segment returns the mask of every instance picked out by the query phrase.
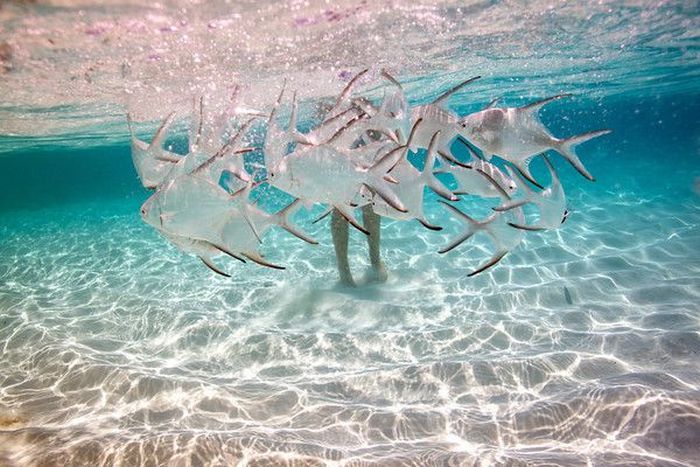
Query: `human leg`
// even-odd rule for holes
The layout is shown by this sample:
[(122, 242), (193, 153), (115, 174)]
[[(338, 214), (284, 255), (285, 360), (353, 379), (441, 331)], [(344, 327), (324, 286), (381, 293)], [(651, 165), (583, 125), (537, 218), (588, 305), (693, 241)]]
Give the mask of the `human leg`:
[(371, 205), (367, 205), (362, 207), (364, 228), (371, 234), (367, 238), (368, 242), (370, 262), (377, 281), (383, 282), (387, 280), (388, 274), (384, 264), (381, 259), (380, 249), (381, 223), (381, 217), (373, 211)]
[(335, 208), (332, 212), (331, 227), (331, 232), (336, 256), (336, 260), (341, 283), (350, 286), (356, 286), (349, 266), (348, 255), (349, 225), (343, 216)]

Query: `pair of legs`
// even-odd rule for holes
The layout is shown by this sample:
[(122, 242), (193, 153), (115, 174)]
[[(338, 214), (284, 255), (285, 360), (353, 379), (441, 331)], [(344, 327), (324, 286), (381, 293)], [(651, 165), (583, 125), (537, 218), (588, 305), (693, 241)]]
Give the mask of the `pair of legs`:
[[(349, 225), (345, 218), (336, 210), (332, 211), (331, 230), (341, 284), (351, 286), (355, 285), (349, 265), (348, 254)], [(387, 279), (387, 274), (386, 269), (380, 257), (380, 230), (381, 218), (372, 209), (371, 205), (367, 205), (362, 208), (364, 228), (371, 234), (367, 237), (368, 243), (370, 260), (375, 279), (382, 282)]]

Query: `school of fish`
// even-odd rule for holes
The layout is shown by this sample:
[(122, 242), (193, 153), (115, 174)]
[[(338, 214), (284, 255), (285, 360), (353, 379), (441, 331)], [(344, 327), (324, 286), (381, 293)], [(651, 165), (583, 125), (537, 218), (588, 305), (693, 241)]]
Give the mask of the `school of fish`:
[[(155, 191), (141, 207), (141, 218), (182, 251), (195, 255), (216, 274), (231, 277), (213, 258), (224, 255), (245, 263), (249, 260), (270, 268), (285, 269), (259, 252), (267, 230), (277, 226), (311, 245), (318, 243), (292, 220), (300, 208), (321, 204), (327, 208), (317, 222), (336, 209), (352, 226), (369, 236), (354, 214), (357, 207), (370, 205), (377, 215), (403, 221), (416, 220), (429, 230), (442, 230), (424, 214), (424, 196), (426, 187), (445, 199), (441, 201), (465, 228), (438, 253), (450, 252), (480, 232), (489, 237), (493, 255), (468, 275), (473, 276), (492, 267), (520, 244), (526, 232), (558, 228), (569, 217), (564, 191), (554, 167), (544, 153), (552, 149), (565, 158), (585, 179), (594, 180), (574, 151), (577, 145), (611, 131), (599, 130), (562, 139), (554, 137), (537, 116), (543, 105), (570, 95), (558, 95), (519, 107), (498, 107), (495, 99), (478, 112), (460, 117), (447, 106), (448, 98), (479, 78), (475, 76), (451, 88), (430, 103), (411, 108), (401, 83), (385, 70), (364, 70), (353, 77), (317, 126), (303, 134), (297, 127), (297, 98), (293, 92), (289, 122), (282, 124), (278, 121), (286, 90), (284, 85), (269, 115), (240, 104), (240, 88), (236, 87), (225, 110), (207, 112), (204, 97), (194, 100), (188, 139), (188, 152), (182, 155), (163, 148), (168, 132), (177, 116), (173, 113), (164, 120), (149, 144), (135, 136), (131, 114), (127, 115), (134, 166), (144, 187)], [(267, 213), (253, 197), (253, 190), (265, 183), (296, 198), (278, 213)], [(453, 204), (460, 195), (499, 199), (489, 216), (476, 220)], [(383, 80), (387, 83), (381, 103), (354, 94), (361, 81)], [(549, 187), (543, 187), (528, 170), (531, 160), (541, 155), (550, 173)], [(267, 121), (267, 128), (262, 148), (247, 147), (247, 135), (255, 124)], [(245, 154), (261, 149), (265, 165), (249, 171), (245, 163)], [(459, 160), (450, 149), (458, 141), (468, 149), (469, 160)], [(409, 160), (408, 153), (426, 150), (421, 170)], [(528, 223), (522, 207), (529, 204), (536, 208), (537, 221)], [(450, 190), (435, 174), (450, 174), (457, 188)]]

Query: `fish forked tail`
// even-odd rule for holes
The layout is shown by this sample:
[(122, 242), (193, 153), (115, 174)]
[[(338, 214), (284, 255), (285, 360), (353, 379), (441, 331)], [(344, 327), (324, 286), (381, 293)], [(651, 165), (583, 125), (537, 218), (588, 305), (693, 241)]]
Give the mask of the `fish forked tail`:
[(277, 225), (293, 235), (306, 242), (315, 245), (319, 243), (316, 240), (307, 234), (292, 222), (292, 218), (299, 210), (303, 205), (302, 200), (297, 199), (277, 213), (273, 215), (275, 225)]
[(437, 142), (440, 135), (439, 129), (432, 137), (430, 141), (424, 168), (421, 174), (422, 181), (436, 193), (447, 200), (453, 201), (457, 201), (459, 198), (443, 184), (440, 180), (435, 177), (433, 169), (435, 164), (437, 151)]
[(404, 205), (397, 195), (388, 185), (395, 181), (389, 174), (393, 169), (405, 156), (408, 150), (409, 145), (404, 145), (392, 149), (367, 170), (370, 175), (364, 183), (364, 185), (381, 198), (390, 206), (397, 211), (404, 213), (408, 212)]
[(575, 152), (575, 149), (578, 145), (595, 138), (609, 133), (613, 130), (605, 129), (588, 132), (558, 141), (558, 145), (554, 148), (568, 160), (578, 172), (590, 181), (595, 181), (594, 177), (586, 169)]
[[(473, 236), (478, 232), (482, 231), (493, 237), (493, 233), (490, 229), (490, 225), (498, 216), (492, 216), (484, 221), (478, 221), (472, 218), (454, 206), (440, 200), (439, 201), (443, 204), (448, 207), (463, 220), (466, 221), (466, 228), (464, 232), (439, 251), (438, 253), (443, 254), (450, 251)], [(494, 253), (490, 259), (475, 270), (468, 274), (468, 277), (472, 277), (488, 269), (498, 263), (508, 252), (508, 250), (498, 249)]]
[(444, 247), (437, 252), (443, 254), (449, 252), (480, 231), (485, 230), (487, 223), (478, 221), (466, 214), (456, 207), (441, 200), (437, 200), (447, 207), (462, 220), (464, 221), (466, 228), (462, 233), (455, 238)]

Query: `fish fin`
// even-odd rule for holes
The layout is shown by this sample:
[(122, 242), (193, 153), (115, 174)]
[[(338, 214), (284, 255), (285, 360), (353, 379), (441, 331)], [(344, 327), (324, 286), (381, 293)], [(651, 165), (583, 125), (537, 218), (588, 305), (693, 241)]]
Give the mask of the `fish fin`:
[(550, 172), (551, 179), (550, 186), (552, 188), (559, 187), (561, 183), (557, 173), (553, 165), (546, 154), (543, 154), (543, 158)]
[(275, 269), (282, 270), (287, 269), (283, 266), (277, 265), (270, 262), (264, 259), (259, 253), (255, 252), (248, 252), (246, 253), (242, 253), (245, 257), (258, 264), (267, 267)]
[(200, 95), (199, 101), (197, 118), (192, 122), (193, 124), (191, 130), (194, 130), (194, 134), (190, 134), (189, 150), (192, 152), (198, 147), (201, 141), (203, 125), (204, 123), (203, 111), (204, 103), (204, 97)]
[(497, 102), (502, 98), (500, 96), (491, 100), (482, 110), (486, 110), (491, 108), (495, 106)]
[(297, 130), (298, 108), (297, 95), (296, 90), (293, 94), (292, 101), (290, 119), (288, 125), (288, 133), (291, 134)]
[(433, 173), (433, 169), (435, 162), (437, 150), (436, 147), (438, 138), (441, 131), (437, 131), (432, 137), (430, 141), (424, 168), (421, 174), (421, 178), (426, 185), (439, 195), (444, 198), (451, 201), (457, 201), (458, 197), (453, 193), (441, 182), (437, 179)]
[(286, 90), (287, 80), (286, 77), (283, 82), (283, 86), (273, 107), (270, 113), (268, 120), (268, 126), (273, 122), (275, 118), (282, 101), (283, 96)]
[(566, 93), (545, 98), (526, 105), (519, 109), (525, 111), (532, 113), (536, 113), (545, 105), (553, 101), (558, 100), (563, 98), (567, 98), (572, 96), (572, 94)]
[(305, 233), (293, 223), (291, 219), (302, 205), (301, 200), (297, 199), (277, 213), (275, 215), (277, 225), (284, 229), (293, 235), (308, 243), (316, 245), (319, 242), (314, 239)]
[(394, 209), (398, 211), (403, 213), (407, 213), (408, 211), (403, 204), (397, 195), (388, 187), (381, 184), (375, 184), (365, 183), (364, 185), (371, 190), (383, 200), (390, 206)]
[(377, 178), (381, 178), (395, 167), (404, 156), (408, 150), (408, 145), (404, 145), (391, 149), (368, 169), (370, 173)]
[(216, 266), (210, 258), (207, 258), (202, 256), (198, 256), (199, 259), (211, 270), (217, 274), (229, 278), (231, 277), (231, 275), (225, 272)]
[(149, 149), (161, 147), (164, 142), (168, 129), (172, 123), (176, 114), (175, 112), (171, 112), (163, 121), (160, 126), (157, 130), (154, 136), (152, 141), (149, 146)]
[[(511, 164), (517, 169), (518, 175), (522, 175), (521, 179), (523, 178), (539, 188), (544, 190), (544, 187), (534, 179), (529, 170), (528, 161), (511, 162)], [(513, 172), (509, 171), (509, 174), (513, 175)]]
[(334, 206), (333, 208), (332, 206), (327, 209), (317, 218), (313, 221), (312, 220), (312, 224), (318, 223), (332, 213)]
[(252, 124), (256, 117), (253, 117), (246, 121), (238, 130), (215, 154), (195, 168), (189, 173), (194, 174), (204, 169), (212, 164), (218, 159), (231, 155), (241, 155), (255, 150), (258, 148), (243, 148), (232, 151), (231, 150)]
[(468, 223), (473, 229), (478, 229), (482, 227), (482, 223), (474, 219), (460, 210), (454, 206), (441, 200), (437, 201), (441, 203), (447, 207), (456, 214)]
[(382, 77), (383, 77), (389, 81), (395, 86), (401, 90), (403, 92), (403, 88), (399, 81), (394, 78), (387, 70), (383, 68), (381, 72)]
[(244, 259), (240, 256), (232, 252), (227, 248), (208, 242), (211, 246), (222, 253), (223, 253), (241, 262), (246, 263), (245, 259)]
[[(262, 243), (262, 240), (260, 235), (256, 227), (250, 218), (248, 211), (248, 205), (246, 204), (247, 205), (243, 207), (242, 211), (243, 217), (255, 236), (258, 242), (258, 243)], [(247, 203), (247, 200), (243, 201)]]
[(588, 132), (558, 141), (558, 146), (554, 148), (567, 159), (581, 175), (591, 181), (595, 181), (594, 177), (588, 172), (575, 152), (576, 146), (594, 138), (610, 133), (613, 130), (605, 129)]
[(460, 89), (476, 80), (482, 78), (479, 76), (475, 76), (464, 81), (451, 88), (439, 96), (430, 103), (433, 104), (438, 104), (443, 101), (450, 97), (451, 95), (460, 90)]
[[(440, 157), (446, 161), (461, 167), (468, 169), (472, 169), (471, 165), (463, 163), (455, 158), (446, 151), (438, 150), (437, 152)], [(448, 173), (449, 171), (442, 169), (442, 172), (437, 171), (433, 173)]]
[(351, 93), (358, 80), (369, 71), (369, 68), (366, 68), (355, 75), (346, 85), (339, 95), (334, 106), (327, 114), (327, 116), (324, 120), (325, 123), (329, 118), (335, 117), (335, 113), (346, 100)]
[(389, 183), (394, 184), (399, 184), (399, 181), (397, 180), (389, 174), (388, 173), (383, 176), (383, 179)]
[(171, 162), (175, 163), (179, 162), (181, 156), (175, 154), (168, 151), (163, 151), (163, 152), (155, 155), (154, 158), (161, 161), (167, 162)]
[(531, 231), (538, 231), (547, 230), (543, 227), (537, 226), (530, 226), (521, 224), (517, 224), (512, 222), (508, 222), (508, 225), (514, 228), (522, 230)]
[(370, 232), (366, 230), (363, 226), (359, 224), (353, 213), (352, 209), (348, 209), (347, 207), (335, 205), (333, 207), (338, 210), (338, 211), (345, 219), (347, 221), (354, 227), (361, 232), (370, 237)]
[(515, 200), (509, 201), (500, 205), (496, 207), (492, 207), (492, 211), (493, 210), (497, 212), (502, 212), (514, 209), (530, 203), (531, 201), (524, 199)]
[(473, 236), (475, 232), (471, 231), (467, 231), (454, 239), (450, 242), (444, 247), (438, 251), (439, 254), (443, 254), (447, 253), (455, 248)]
[(468, 277), (472, 277), (490, 268), (499, 262), (508, 252), (507, 250), (505, 251), (496, 252), (488, 262), (481, 266), (477, 269), (469, 274), (468, 273)]
[(363, 97), (359, 97), (352, 100), (352, 104), (356, 106), (370, 117), (374, 115), (380, 110), (375, 106), (367, 99)]
[(433, 231), (440, 231), (444, 228), (429, 223), (425, 217), (420, 217), (416, 219), (426, 228)]
[(344, 132), (348, 130), (353, 126), (360, 121), (361, 117), (357, 116), (351, 119), (344, 125), (340, 128), (326, 141), (321, 144), (329, 144), (337, 140)]
[(505, 190), (492, 176), (485, 171), (480, 168), (476, 170), (479, 174), (486, 178), (499, 193), (503, 197), (509, 200), (511, 197)]
[[(405, 145), (399, 146), (391, 150), (376, 162), (369, 170), (385, 174), (390, 173), (403, 158), (406, 157), (411, 146), (412, 141), (416, 133), (418, 127), (422, 122), (422, 118), (418, 118), (414, 124)], [(387, 171), (383, 169), (387, 167)]]

